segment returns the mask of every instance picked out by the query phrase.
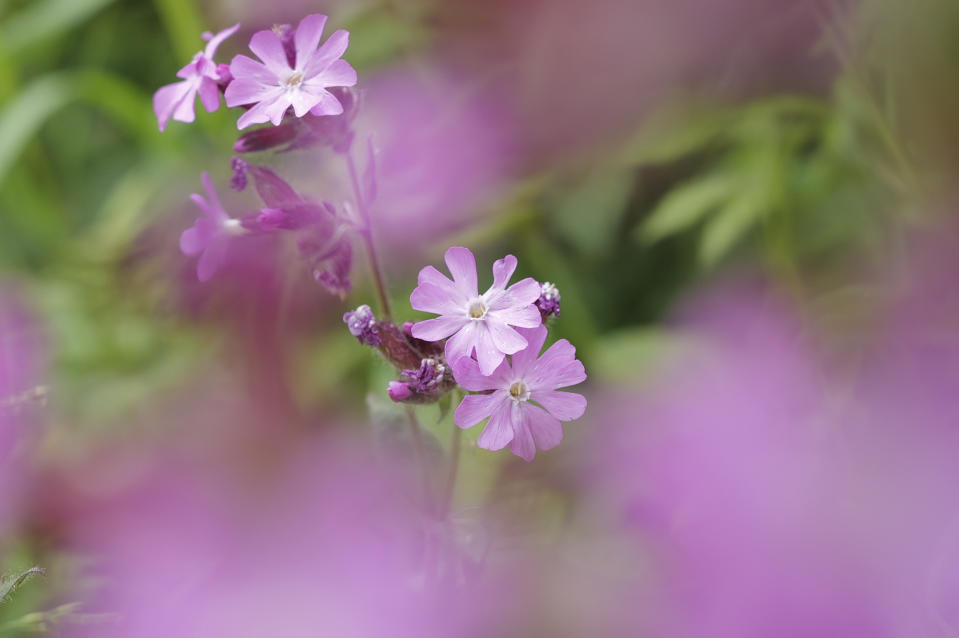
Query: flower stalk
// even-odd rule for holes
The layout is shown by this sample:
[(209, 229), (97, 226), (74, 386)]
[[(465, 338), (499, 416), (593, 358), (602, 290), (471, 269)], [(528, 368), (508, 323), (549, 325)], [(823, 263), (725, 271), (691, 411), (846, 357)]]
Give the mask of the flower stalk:
[(377, 254), (372, 231), (371, 218), (367, 203), (361, 188), (352, 150), (344, 154), (358, 211), (362, 221), (362, 227), (360, 234), (364, 239), (370, 264), (371, 272), (379, 304), (385, 321), (392, 322), (392, 311), (385, 281)]

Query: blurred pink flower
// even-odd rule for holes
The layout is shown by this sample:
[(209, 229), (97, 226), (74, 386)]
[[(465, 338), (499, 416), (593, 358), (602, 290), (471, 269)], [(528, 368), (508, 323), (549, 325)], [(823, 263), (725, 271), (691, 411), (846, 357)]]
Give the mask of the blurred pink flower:
[[(228, 468), (161, 456), (118, 464), (116, 453), (109, 456), (118, 471), (85, 481), (87, 502), (67, 523), (73, 547), (98, 554), (96, 573), (103, 577), (98, 594), (86, 608), (117, 615), (115, 621), (70, 627), (68, 635), (137, 638), (173, 636), (212, 638), (346, 636), (353, 638), (468, 635), (465, 630), (473, 616), (466, 602), (492, 604), (491, 597), (458, 581), (459, 550), (444, 542), (408, 501), (417, 484), (389, 458), (376, 457), (335, 436), (317, 440), (301, 439), (272, 458), (258, 458), (260, 473), (240, 464)], [(102, 493), (90, 495), (91, 485), (100, 485)]]
[(438, 318), (421, 321), (413, 325), (412, 334), (416, 338), (428, 341), (437, 341), (450, 337), (446, 344), (446, 361), (453, 362), (463, 357), (471, 357), (475, 351), (480, 370), (486, 375), (492, 374), (507, 354), (513, 354), (526, 347), (528, 341), (512, 327), (533, 328), (542, 323), (539, 311), (533, 304), (540, 296), (540, 285), (530, 277), (506, 287), (517, 266), (517, 259), (511, 254), (493, 264), (494, 283), (483, 295), (479, 295), (475, 258), (469, 250), (463, 247), (452, 247), (445, 253), (445, 261), (453, 277), (451, 281), (432, 266), (426, 266), (419, 273), (417, 288), (411, 294), (410, 301), (413, 309), (440, 314)]
[(182, 68), (177, 74), (183, 81), (162, 87), (154, 93), (153, 103), (160, 130), (163, 131), (171, 118), (183, 122), (193, 122), (195, 118), (195, 97), (199, 94), (201, 102), (208, 112), (215, 112), (219, 106), (219, 83), (229, 80), (229, 73), (225, 73), (225, 68), (218, 67), (213, 58), (219, 45), (228, 37), (237, 31), (240, 25), (237, 24), (216, 34), (204, 33), (203, 38), (209, 41), (204, 50), (196, 54), (191, 62)]
[[(791, 312), (763, 295), (724, 290), (697, 304), (692, 321), (677, 328), (703, 346), (678, 359), (647, 392), (627, 387), (596, 398), (595, 451), (587, 476), (595, 480), (592, 500), (608, 505), (647, 553), (658, 602), (646, 622), (654, 635), (720, 638), (763, 638), (767, 636), (938, 636), (955, 630), (957, 581), (940, 575), (954, 565), (959, 515), (953, 487), (959, 479), (957, 443), (952, 392), (936, 383), (945, 370), (938, 365), (951, 348), (920, 350), (892, 334), (872, 340), (860, 374), (825, 363), (823, 343), (815, 341)], [(901, 355), (914, 360), (908, 372)]]
[(502, 96), (495, 91), (478, 91), (471, 78), (455, 69), (422, 68), (418, 66), (385, 69), (370, 77), (364, 77), (360, 111), (356, 119), (356, 139), (364, 143), (370, 139), (375, 150), (376, 198), (371, 204), (371, 214), (377, 235), (388, 255), (421, 260), (425, 242), (459, 230), (492, 214), (488, 205), (506, 183), (505, 176), (515, 169), (513, 119)]
[(226, 89), (225, 96), (228, 107), (256, 104), (238, 119), (237, 127), (241, 129), (253, 124), (270, 121), (277, 126), (291, 105), (297, 118), (309, 113), (319, 116), (341, 114), (344, 107), (326, 88), (352, 86), (356, 83), (356, 71), (341, 57), (347, 48), (349, 35), (347, 31), (337, 30), (322, 46), (317, 49), (328, 16), (312, 13), (301, 20), (293, 37), (295, 60), (289, 60), (281, 37), (271, 30), (263, 30), (254, 34), (250, 42), (250, 48), (263, 62), (258, 62), (244, 55), (236, 55), (229, 66), (233, 79)]
[(191, 194), (191, 199), (202, 211), (203, 215), (197, 219), (193, 226), (182, 233), (180, 239), (180, 248), (183, 253), (189, 256), (200, 255), (197, 266), (197, 276), (200, 281), (207, 281), (223, 263), (228, 244), (231, 239), (246, 233), (239, 219), (232, 218), (224, 211), (208, 173), (203, 172), (202, 181), (207, 194), (207, 199), (198, 194)]
[(535, 457), (536, 449), (547, 450), (557, 446), (564, 438), (560, 421), (570, 421), (582, 416), (587, 405), (583, 395), (557, 390), (586, 381), (586, 375), (582, 363), (575, 359), (575, 348), (565, 339), (556, 342), (546, 352), (539, 356), (547, 335), (546, 327), (521, 331), (529, 343), (527, 347), (513, 355), (511, 363), (503, 361), (491, 375), (484, 375), (472, 359), (461, 358), (454, 365), (454, 375), (458, 383), (467, 389), (476, 392), (492, 391), (492, 394), (473, 394), (465, 397), (455, 412), (455, 424), (462, 428), (469, 428), (488, 418), (488, 423), (478, 440), (479, 447), (498, 451), (508, 444), (514, 454), (530, 462)]

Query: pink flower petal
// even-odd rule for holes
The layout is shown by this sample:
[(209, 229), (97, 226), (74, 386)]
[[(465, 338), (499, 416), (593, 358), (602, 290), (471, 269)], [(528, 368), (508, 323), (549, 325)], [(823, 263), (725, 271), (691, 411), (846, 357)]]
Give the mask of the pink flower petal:
[(296, 117), (302, 117), (304, 116), (323, 101), (323, 94), (329, 95), (326, 91), (322, 91), (320, 95), (315, 95), (302, 88), (301, 89), (290, 92), (289, 98)]
[[(304, 203), (302, 198), (292, 186), (271, 169), (261, 166), (252, 166), (247, 169), (254, 180), (256, 190), (262, 201), (269, 207), (288, 211), (292, 209), (299, 210), (299, 206)], [(306, 211), (312, 211), (316, 208), (306, 205)]]
[(343, 113), (343, 107), (337, 98), (327, 91), (323, 90), (317, 94), (319, 101), (309, 112), (316, 116), (338, 115)]
[(563, 339), (553, 344), (539, 359), (532, 367), (526, 379), (531, 390), (551, 390), (577, 384), (583, 382), (586, 378), (585, 370), (581, 362), (575, 359), (575, 348), (567, 340)]
[(334, 61), (325, 69), (308, 81), (307, 85), (317, 81), (326, 87), (341, 87), (354, 86), (357, 81), (357, 74), (354, 68), (346, 61), (342, 59), (339, 59)]
[[(229, 66), (231, 75), (236, 79), (255, 80), (259, 83), (278, 86), (279, 82), (278, 78), (263, 64), (244, 55), (235, 55)], [(232, 86), (233, 82), (227, 88), (227, 91)]]
[(512, 422), (512, 401), (504, 401), (491, 415), (489, 421), (476, 442), (479, 447), (490, 450), (499, 450), (506, 446), (514, 438), (514, 428)]
[(532, 433), (528, 424), (528, 413), (532, 406), (524, 405), (512, 405), (514, 436), (510, 442), (509, 446), (512, 453), (528, 462), (534, 460), (536, 453), (536, 447)]
[(200, 253), (207, 242), (204, 239), (202, 230), (199, 226), (202, 220), (197, 220), (195, 224), (181, 233), (179, 244), (181, 252), (188, 256), (192, 256)]
[(199, 67), (199, 64), (202, 58), (198, 59), (195, 59), (177, 71), (176, 76), (183, 79), (190, 80), (201, 74)]
[(226, 88), (224, 95), (228, 107), (234, 107), (247, 104), (255, 103), (275, 97), (281, 89), (271, 86), (262, 84), (257, 80), (247, 77), (241, 77), (233, 80)]
[(539, 404), (554, 417), (561, 421), (568, 421), (580, 418), (585, 411), (587, 402), (584, 396), (576, 393), (551, 390), (539, 390), (531, 393), (531, 399)]
[(499, 391), (489, 395), (477, 394), (466, 396), (457, 408), (454, 415), (454, 421), (459, 428), (469, 428), (490, 417), (494, 412), (498, 410), (502, 403), (510, 399), (507, 391)]
[(462, 328), (462, 329), (447, 340), (445, 348), (445, 356), (448, 362), (454, 362), (462, 358), (471, 358), (474, 347), (476, 322), (468, 321)]
[(497, 310), (511, 307), (524, 306), (531, 304), (539, 298), (541, 293), (541, 286), (537, 281), (531, 278), (527, 278), (512, 285), (503, 294), (490, 301), (490, 310)]
[(496, 346), (490, 333), (489, 327), (484, 323), (475, 323), (474, 336), (473, 342), (476, 350), (477, 360), (481, 372), (485, 375), (491, 375), (496, 369), (505, 359), (505, 354)]
[(454, 377), (459, 385), (470, 391), (479, 392), (501, 388), (508, 382), (509, 368), (508, 363), (504, 360), (493, 374), (488, 376), (481, 373), (475, 360), (467, 357), (462, 357), (452, 363)]
[(294, 35), (294, 45), (296, 53), (296, 69), (302, 71), (315, 54), (321, 38), (327, 19), (327, 15), (317, 14), (309, 14), (299, 22)]
[(492, 269), (494, 277), (494, 282), (492, 288), (501, 290), (505, 289), (509, 281), (516, 269), (518, 263), (516, 257), (510, 254), (503, 258), (494, 262)]
[(189, 124), (195, 120), (195, 102), (198, 86), (198, 82), (191, 79), (190, 84), (189, 92), (185, 94), (183, 98), (176, 107), (173, 113), (172, 119)]
[(427, 283), (419, 285), (412, 293), (410, 297), (410, 303), (412, 308), (419, 311), (428, 312), (444, 315), (461, 315), (466, 320), (465, 308), (463, 303), (451, 298), (447, 291), (437, 286)]
[(282, 81), (294, 73), (290, 66), (281, 40), (272, 30), (260, 30), (253, 35), (248, 47), (263, 61), (264, 65)]
[(445, 254), (445, 261), (449, 270), (458, 289), (468, 297), (478, 297), (478, 290), (476, 264), (473, 254), (467, 248), (455, 246), (448, 249)]
[(201, 175), (201, 181), (207, 194), (209, 210), (207, 210), (213, 220), (219, 222), (229, 218), (223, 208), (211, 178), (208, 172), (204, 171)]
[(349, 33), (344, 30), (336, 30), (327, 40), (312, 56), (310, 60), (302, 67), (305, 78), (311, 78), (323, 71), (332, 64), (333, 61), (340, 58), (345, 52), (349, 43)]
[(447, 277), (441, 273), (433, 266), (427, 266), (420, 270), (418, 277), (418, 285), (429, 284), (441, 289), (458, 305), (464, 307), (470, 299), (458, 290), (455, 284)]
[(412, 328), (412, 333), (415, 338), (427, 341), (439, 341), (446, 338), (455, 333), (466, 325), (469, 320), (465, 317), (442, 316), (437, 318), (425, 320), (414, 324)]
[(495, 347), (501, 353), (511, 355), (527, 347), (527, 340), (516, 331), (500, 321), (494, 320), (486, 320), (486, 324)]
[(222, 42), (227, 38), (231, 36), (239, 29), (240, 25), (239, 22), (231, 27), (224, 29), (213, 36), (208, 42), (204, 51), (204, 56), (211, 61), (214, 57), (217, 49)]
[(184, 103), (190, 104), (190, 113), (192, 109), (194, 86), (189, 80), (164, 86), (154, 93), (153, 104), (160, 131), (164, 131), (169, 121), (173, 118), (175, 112), (182, 108)]
[(544, 451), (554, 448), (562, 442), (563, 436), (562, 426), (559, 420), (545, 411), (533, 405), (527, 404), (523, 406), (526, 418), (526, 424), (535, 442), (536, 448)]
[(286, 98), (285, 92), (281, 89), (277, 88), (276, 93), (258, 103), (239, 118), (237, 123), (238, 129), (242, 129), (248, 126), (259, 123), (263, 123), (270, 121), (277, 125), (279, 124), (289, 105), (289, 101)]
[(541, 351), (547, 335), (547, 330), (545, 326), (540, 325), (539, 327), (531, 329), (520, 329), (518, 332), (527, 340), (528, 344), (527, 348), (512, 355), (512, 368), (514, 373), (520, 377), (526, 377), (530, 369), (535, 363)]
[(538, 309), (533, 305), (496, 310), (490, 310), (487, 315), (490, 319), (519, 328), (533, 328), (542, 325), (542, 316)]
[(200, 83), (199, 88), (199, 94), (201, 102), (206, 110), (211, 113), (217, 110), (220, 104), (220, 96), (218, 84), (208, 78), (203, 78)]
[(198, 279), (202, 282), (208, 281), (225, 260), (227, 246), (228, 242), (223, 239), (214, 239), (206, 248), (198, 261), (197, 270)]

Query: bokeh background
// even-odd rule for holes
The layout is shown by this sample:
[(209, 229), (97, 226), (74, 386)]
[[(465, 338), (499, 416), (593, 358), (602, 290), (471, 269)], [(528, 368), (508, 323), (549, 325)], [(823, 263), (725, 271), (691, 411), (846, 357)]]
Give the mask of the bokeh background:
[[(518, 636), (953, 636), (959, 633), (959, 278), (956, 173), (959, 161), (959, 4), (949, 0), (593, 0), (380, 1), (0, 0), (0, 571), (14, 577), (37, 564), (47, 575), (26, 578), (0, 606), (0, 633), (141, 636), (487, 635)], [(420, 267), (440, 264), (446, 246), (469, 245), (483, 266), (509, 252), (519, 257), (519, 274), (557, 283), (564, 301), (550, 338), (569, 338), (588, 371), (586, 416), (565, 426), (565, 442), (531, 462), (475, 448), (479, 427), (465, 433), (448, 518), (429, 514), (423, 500), (443, 496), (450, 464), (451, 418), (435, 405), (417, 408), (428, 454), (416, 456), (403, 413), (384, 393), (395, 371), (352, 338), (340, 319), (345, 311), (375, 298), (360, 257), (346, 299), (328, 295), (284, 246), (269, 239), (250, 244), (208, 283), (196, 282), (194, 260), (179, 254), (178, 235), (197, 215), (188, 198), (208, 170), (232, 211), (257, 204), (227, 188), (237, 113), (224, 108), (158, 132), (151, 97), (201, 48), (200, 33), (241, 22), (241, 31), (219, 49), (221, 62), (245, 50), (251, 33), (319, 11), (352, 34), (345, 58), (359, 71), (361, 136), (375, 141), (381, 183), (373, 218), (398, 319), (420, 319), (407, 302)], [(349, 197), (346, 169), (333, 153), (311, 150), (269, 160), (303, 191), (338, 202)]]

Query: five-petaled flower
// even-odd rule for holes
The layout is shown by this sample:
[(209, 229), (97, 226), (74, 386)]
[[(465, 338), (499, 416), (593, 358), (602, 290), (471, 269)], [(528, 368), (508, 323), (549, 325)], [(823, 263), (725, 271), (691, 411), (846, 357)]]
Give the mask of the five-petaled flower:
[(310, 112), (314, 115), (337, 115), (343, 112), (343, 106), (326, 88), (353, 86), (357, 78), (355, 70), (341, 57), (347, 48), (349, 35), (347, 31), (339, 30), (332, 34), (322, 46), (318, 47), (327, 18), (320, 14), (311, 14), (301, 20), (293, 35), (294, 61), (290, 60), (280, 36), (272, 30), (263, 30), (253, 34), (249, 47), (263, 62), (259, 62), (243, 55), (236, 55), (229, 66), (233, 79), (226, 89), (225, 96), (228, 107), (253, 104), (252, 108), (239, 118), (237, 125), (241, 129), (253, 124), (270, 121), (278, 126), (291, 105), (297, 118)]
[(529, 344), (527, 348), (513, 355), (510, 362), (504, 360), (491, 375), (483, 375), (475, 361), (463, 357), (453, 364), (454, 377), (459, 384), (468, 390), (485, 393), (467, 395), (455, 411), (454, 421), (461, 428), (469, 428), (488, 418), (488, 423), (477, 440), (479, 447), (497, 451), (508, 445), (514, 454), (528, 461), (533, 460), (537, 449), (548, 450), (559, 444), (563, 437), (561, 422), (579, 418), (585, 412), (586, 398), (579, 394), (557, 390), (585, 381), (586, 374), (582, 363), (575, 358), (575, 348), (565, 339), (557, 341), (539, 357), (547, 332), (545, 325), (529, 330), (522, 330)]
[(527, 347), (527, 340), (513, 328), (534, 328), (542, 324), (540, 312), (533, 304), (541, 294), (541, 285), (529, 277), (506, 288), (517, 266), (517, 259), (511, 254), (493, 264), (494, 283), (484, 294), (479, 295), (475, 258), (469, 250), (463, 247), (452, 247), (445, 253), (445, 261), (453, 277), (452, 281), (432, 266), (425, 267), (419, 272), (418, 285), (411, 295), (410, 300), (413, 309), (440, 314), (437, 318), (421, 321), (412, 326), (412, 336), (427, 341), (438, 341), (448, 337), (445, 348), (447, 361), (453, 362), (463, 357), (472, 357), (474, 352), (480, 369), (484, 375), (492, 374), (508, 354), (513, 354)]
[(195, 120), (195, 104), (197, 93), (207, 112), (215, 112), (219, 107), (219, 84), (228, 80), (229, 75), (225, 66), (221, 68), (212, 60), (217, 48), (227, 38), (237, 31), (239, 23), (216, 34), (204, 33), (202, 37), (208, 41), (204, 50), (197, 53), (191, 62), (182, 68), (177, 74), (183, 81), (161, 87), (154, 95), (153, 104), (160, 131), (164, 130), (170, 119), (189, 123)]
[(225, 259), (227, 246), (230, 239), (247, 232), (240, 220), (230, 217), (223, 209), (208, 173), (203, 172), (202, 181), (207, 194), (207, 199), (198, 194), (191, 194), (191, 199), (201, 209), (203, 214), (192, 227), (182, 232), (180, 239), (180, 248), (183, 253), (191, 256), (200, 254), (197, 269), (197, 275), (200, 282), (209, 280)]

